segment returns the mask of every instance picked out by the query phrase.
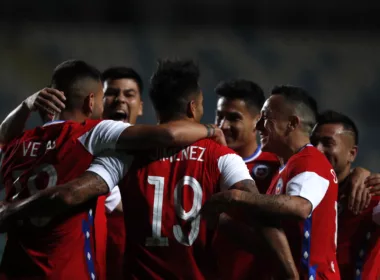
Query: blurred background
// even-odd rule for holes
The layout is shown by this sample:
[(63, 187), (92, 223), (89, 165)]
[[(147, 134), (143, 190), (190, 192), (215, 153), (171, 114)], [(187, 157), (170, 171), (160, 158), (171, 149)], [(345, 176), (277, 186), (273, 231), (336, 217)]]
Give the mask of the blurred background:
[[(143, 78), (146, 89), (157, 58), (169, 57), (192, 58), (199, 63), (201, 70), (201, 83), (205, 96), (205, 114), (202, 122), (214, 122), (216, 96), (212, 91), (220, 80), (232, 78), (246, 78), (258, 83), (268, 92), (275, 84), (291, 84), (304, 87), (318, 100), (321, 109), (335, 109), (348, 115), (356, 121), (360, 131), (360, 148), (356, 164), (379, 171), (377, 162), (380, 157), (380, 148), (377, 143), (378, 139), (377, 122), (380, 118), (380, 79), (378, 73), (380, 69), (380, 20), (378, 16), (380, 2), (365, 0), (358, 2), (320, 0), (316, 2), (304, 1), (239, 1), (235, 0), (151, 1), (144, 0), (136, 1), (77, 0), (53, 1), (17, 1), (0, 1), (0, 116), (1, 120), (27, 96), (48, 85), (52, 71), (57, 64), (72, 58), (85, 60), (102, 70), (111, 66), (126, 66), (135, 68)], [(155, 118), (146, 90), (143, 94), (144, 104), (144, 116), (139, 119), (139, 123), (155, 123)], [(32, 127), (39, 124), (39, 118), (33, 117), (27, 127)]]

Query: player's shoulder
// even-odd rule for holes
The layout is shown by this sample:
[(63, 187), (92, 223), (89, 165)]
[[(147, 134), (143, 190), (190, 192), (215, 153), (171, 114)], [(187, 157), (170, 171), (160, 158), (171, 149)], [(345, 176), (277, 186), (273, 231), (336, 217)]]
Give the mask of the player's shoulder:
[(330, 164), (328, 160), (325, 155), (312, 145), (307, 145), (300, 151), (293, 156), (289, 161), (289, 163), (296, 164), (300, 164), (308, 166), (317, 166), (327, 164), (328, 167), (330, 167)]
[(292, 157), (286, 165), (286, 168), (291, 171), (289, 172), (296, 173), (309, 172), (313, 172), (323, 176), (324, 177), (330, 177), (332, 173), (333, 169), (330, 163), (324, 154), (322, 153), (316, 148), (310, 145), (308, 145), (299, 152)]
[(279, 165), (280, 163), (279, 159), (275, 154), (268, 152), (261, 152), (257, 158), (253, 161), (261, 161)]

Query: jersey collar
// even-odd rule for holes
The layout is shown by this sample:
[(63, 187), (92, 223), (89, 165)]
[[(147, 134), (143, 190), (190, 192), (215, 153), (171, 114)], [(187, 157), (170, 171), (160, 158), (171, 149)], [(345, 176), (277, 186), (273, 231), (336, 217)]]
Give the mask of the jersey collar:
[(261, 149), (261, 144), (259, 144), (257, 148), (253, 154), (251, 156), (244, 158), (243, 159), (245, 163), (255, 160), (262, 152)]
[(66, 121), (63, 120), (53, 120), (55, 121), (50, 121), (45, 123), (43, 126), (43, 127), (48, 126), (54, 124), (62, 123)]

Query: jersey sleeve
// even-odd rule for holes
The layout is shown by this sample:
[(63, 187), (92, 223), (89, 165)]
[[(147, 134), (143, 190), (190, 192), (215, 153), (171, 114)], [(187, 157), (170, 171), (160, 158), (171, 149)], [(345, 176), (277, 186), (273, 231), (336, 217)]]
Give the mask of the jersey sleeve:
[(220, 186), (221, 190), (225, 190), (231, 188), (234, 184), (243, 180), (253, 180), (245, 163), (241, 157), (234, 153), (230, 153), (220, 156), (218, 159), (218, 168), (220, 172), (221, 176)]
[(121, 200), (120, 190), (118, 186), (115, 186), (107, 197), (105, 201), (105, 205), (107, 213), (111, 213), (117, 206)]
[(131, 161), (132, 156), (129, 156), (121, 154), (117, 154), (113, 151), (106, 151), (101, 156), (95, 157), (90, 166), (86, 171), (92, 172), (100, 176), (107, 184), (111, 192), (118, 184), (127, 172), (128, 163)]
[(90, 153), (93, 155), (97, 155), (103, 151), (108, 150), (115, 150), (117, 141), (118, 141), (119, 137), (124, 130), (130, 126), (131, 124), (118, 121), (109, 120), (105, 120), (100, 122), (94, 127), (92, 129), (81, 136), (78, 139), (86, 149)]
[(317, 207), (324, 197), (327, 191), (330, 184), (330, 180), (328, 179), (328, 175), (334, 176), (324, 171), (327, 167), (319, 165), (317, 163), (306, 160), (305, 157), (301, 157), (296, 161), (294, 162), (293, 166), (290, 170), (289, 175), (291, 177), (286, 186), (286, 194), (293, 196), (298, 196), (308, 200), (312, 205), (312, 211)]

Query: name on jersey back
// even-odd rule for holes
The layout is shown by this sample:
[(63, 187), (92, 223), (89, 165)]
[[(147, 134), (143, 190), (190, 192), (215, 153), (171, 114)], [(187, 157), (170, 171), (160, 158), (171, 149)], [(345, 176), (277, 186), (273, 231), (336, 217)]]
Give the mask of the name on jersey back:
[(34, 157), (36, 157), (41, 154), (40, 153), (39, 151), (41, 147), (46, 151), (54, 149), (56, 145), (55, 141), (48, 141), (47, 143), (35, 142), (29, 141), (31, 142), (23, 142), (23, 156)]
[(206, 150), (206, 148), (197, 146), (189, 146), (185, 148), (180, 150), (177, 148), (172, 148), (158, 149), (154, 152), (156, 153), (151, 154), (151, 160), (157, 161), (155, 160), (165, 161), (176, 162), (190, 160), (201, 162), (205, 161), (203, 157)]

